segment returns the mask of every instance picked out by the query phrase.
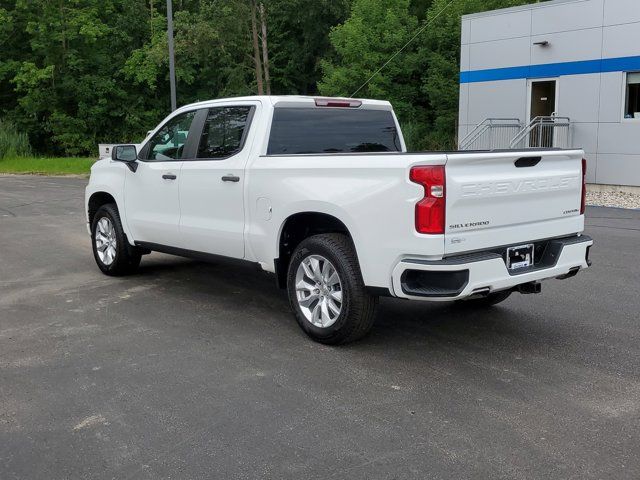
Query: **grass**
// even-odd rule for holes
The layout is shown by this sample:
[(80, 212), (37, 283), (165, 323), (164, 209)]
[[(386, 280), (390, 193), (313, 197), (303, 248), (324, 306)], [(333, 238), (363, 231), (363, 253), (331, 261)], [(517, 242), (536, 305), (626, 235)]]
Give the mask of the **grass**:
[(23, 174), (58, 175), (89, 175), (91, 167), (95, 160), (90, 158), (75, 158), (77, 157), (63, 158), (29, 157), (14, 157), (0, 159), (0, 173)]
[(31, 149), (28, 137), (26, 133), (21, 133), (11, 122), (1, 119), (0, 120), (0, 159), (12, 157), (25, 156), (31, 156)]

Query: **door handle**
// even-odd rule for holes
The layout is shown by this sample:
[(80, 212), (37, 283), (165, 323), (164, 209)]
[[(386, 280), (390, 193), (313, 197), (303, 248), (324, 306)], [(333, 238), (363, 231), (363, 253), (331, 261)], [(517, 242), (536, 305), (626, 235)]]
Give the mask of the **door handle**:
[(240, 177), (233, 175), (229, 174), (222, 177), (221, 176), (222, 181), (227, 182), (238, 182), (240, 181)]
[(174, 180), (178, 178), (177, 177), (175, 174), (163, 174), (162, 177), (164, 179), (170, 180)]

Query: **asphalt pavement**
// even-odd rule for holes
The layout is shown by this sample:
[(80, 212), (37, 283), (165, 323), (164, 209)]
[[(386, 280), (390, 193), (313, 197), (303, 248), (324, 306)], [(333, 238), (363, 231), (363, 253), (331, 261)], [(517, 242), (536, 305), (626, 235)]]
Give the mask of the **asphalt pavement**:
[(0, 176), (0, 479), (403, 479), (640, 479), (640, 211), (589, 207), (587, 233), (594, 238), (593, 267), (570, 280), (546, 282), (540, 295), (514, 295), (500, 306), (481, 312), (449, 304), (432, 304), (383, 299), (372, 335), (352, 346), (330, 347), (311, 342), (299, 329), (272, 277), (248, 267), (201, 263), (157, 253), (143, 258), (140, 274), (125, 278), (104, 277), (94, 264), (84, 220), (83, 197), (86, 179)]

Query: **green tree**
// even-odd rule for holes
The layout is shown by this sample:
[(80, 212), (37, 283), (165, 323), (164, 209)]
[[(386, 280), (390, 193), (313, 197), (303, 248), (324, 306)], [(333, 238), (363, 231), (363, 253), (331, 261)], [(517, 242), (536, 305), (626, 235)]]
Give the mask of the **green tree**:
[(269, 53), (271, 62), (272, 92), (276, 94), (314, 94), (318, 92), (317, 82), (321, 75), (320, 60), (328, 54), (331, 48), (329, 33), (331, 28), (345, 21), (349, 13), (351, 0), (317, 0), (313, 1), (303, 0), (265, 0), (269, 33)]
[[(177, 10), (174, 14), (176, 73), (178, 88), (178, 104), (224, 96), (245, 95), (256, 93), (252, 77), (252, 62), (249, 32), (249, 12), (247, 2), (235, 0), (201, 0), (195, 9)], [(152, 94), (158, 91), (159, 85), (168, 85), (168, 63), (166, 25), (166, 17), (163, 12), (156, 11), (152, 17), (153, 32), (150, 40), (132, 53), (123, 69), (128, 78)]]
[(24, 131), (28, 131), (33, 145), (42, 152), (79, 154), (93, 150), (96, 143), (121, 135), (125, 138), (130, 124), (128, 114), (135, 110), (135, 97), (119, 80), (119, 69), (132, 45), (140, 42), (143, 31), (136, 21), (145, 8), (144, 1), (112, 0), (52, 1), (42, 0), (16, 0), (12, 8), (2, 7), (11, 14), (12, 32), (19, 32), (13, 40), (12, 33), (0, 32), (0, 43), (10, 45), (0, 65), (2, 88), (12, 91), (15, 98), (2, 105), (2, 114), (9, 117)]
[[(531, 3), (537, 0), (423, 0), (392, 0), (355, 0), (351, 14), (345, 23), (333, 29), (330, 38), (334, 51), (323, 62), (323, 77), (319, 84), (321, 92), (328, 95), (349, 95), (398, 52), (395, 57), (358, 92), (358, 96), (387, 99), (391, 101), (399, 116), (409, 148), (414, 150), (427, 149), (455, 149), (456, 124), (458, 111), (461, 15)], [(416, 37), (403, 51), (398, 51), (418, 33)]]
[(421, 83), (421, 91), (429, 101), (429, 128), (424, 131), (424, 135), (417, 144), (418, 148), (437, 149), (456, 149), (456, 129), (459, 105), (459, 83), (461, 16), (467, 14), (532, 3), (536, 0), (467, 0), (450, 2), (450, 0), (434, 0), (428, 12), (426, 21), (436, 18), (420, 39), (418, 53), (427, 63)]
[(421, 62), (414, 49), (405, 50), (376, 75), (372, 76), (388, 59), (408, 42), (418, 28), (418, 19), (409, 13), (410, 0), (355, 0), (350, 17), (345, 23), (334, 28), (330, 34), (331, 41), (336, 53), (322, 62), (323, 77), (319, 84), (319, 90), (324, 95), (349, 96), (358, 89), (371, 77), (370, 81), (358, 91), (357, 96), (391, 100), (402, 121), (409, 121), (418, 117), (420, 105), (419, 96), (419, 75)]

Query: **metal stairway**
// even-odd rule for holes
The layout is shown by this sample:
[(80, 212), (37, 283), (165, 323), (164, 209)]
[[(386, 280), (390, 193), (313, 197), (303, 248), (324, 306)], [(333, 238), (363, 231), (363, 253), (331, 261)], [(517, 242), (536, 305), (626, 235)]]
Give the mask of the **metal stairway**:
[(459, 150), (491, 150), (507, 148), (512, 138), (522, 129), (522, 125), (519, 119), (515, 118), (488, 118), (479, 124), (467, 135), (459, 142)]
[(513, 149), (534, 148), (571, 148), (572, 144), (571, 139), (571, 122), (569, 117), (560, 117), (553, 115), (536, 117), (511, 140), (509, 147)]
[(459, 142), (459, 150), (486, 150), (540, 148), (572, 148), (571, 129), (571, 122), (569, 118), (552, 115), (534, 118), (528, 125), (524, 125), (518, 118), (488, 118), (479, 124)]

